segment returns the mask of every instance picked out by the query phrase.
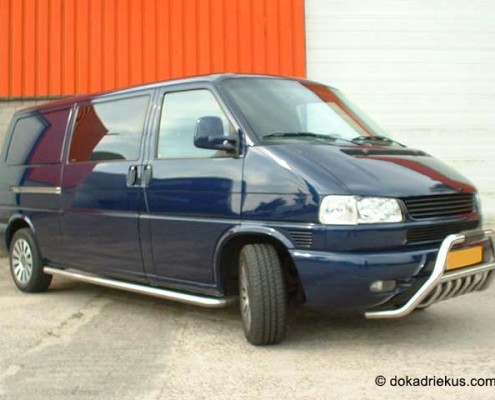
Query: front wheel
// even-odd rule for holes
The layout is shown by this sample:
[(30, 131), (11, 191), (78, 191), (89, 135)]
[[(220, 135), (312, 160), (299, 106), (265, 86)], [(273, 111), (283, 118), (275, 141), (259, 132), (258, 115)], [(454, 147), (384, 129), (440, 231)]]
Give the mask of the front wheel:
[(30, 229), (24, 228), (18, 230), (14, 235), (10, 245), (10, 268), (14, 282), (19, 289), (25, 292), (41, 292), (47, 290), (51, 282), (52, 276), (48, 275), (43, 272), (43, 263), (40, 251), (35, 239), (34, 235)]
[(266, 244), (251, 244), (244, 247), (240, 254), (239, 278), (240, 308), (245, 336), (252, 345), (269, 345), (279, 343), (284, 338), (287, 324), (287, 297), (285, 281), (278, 253), (272, 245)]

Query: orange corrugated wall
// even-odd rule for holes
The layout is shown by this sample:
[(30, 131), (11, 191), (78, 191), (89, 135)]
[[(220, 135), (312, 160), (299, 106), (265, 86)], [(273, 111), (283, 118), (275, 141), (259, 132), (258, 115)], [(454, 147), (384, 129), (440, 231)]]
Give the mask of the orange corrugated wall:
[(304, 77), (306, 73), (304, 11), (304, 0), (0, 0), (0, 98), (41, 97), (93, 92), (177, 77), (220, 72), (243, 72), (277, 74)]

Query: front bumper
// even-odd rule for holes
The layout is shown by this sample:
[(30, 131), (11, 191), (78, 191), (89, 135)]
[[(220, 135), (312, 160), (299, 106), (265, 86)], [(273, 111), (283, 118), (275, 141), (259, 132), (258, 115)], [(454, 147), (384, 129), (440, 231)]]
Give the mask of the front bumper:
[(455, 245), (467, 245), (487, 239), (491, 241), (494, 233), (492, 230), (475, 230), (447, 236), (441, 244), (431, 275), (406, 303), (399, 307), (395, 308), (374, 311), (372, 310), (365, 313), (366, 318), (372, 319), (391, 318), (399, 318), (407, 315), (417, 308), (425, 308), (439, 301), (467, 293), (486, 289), (490, 284), (494, 277), (495, 262), (493, 260), (493, 256), (491, 261), (482, 263), (472, 267), (466, 267), (459, 270), (450, 271), (446, 272), (447, 258), (449, 253)]
[[(453, 295), (486, 288), (495, 274), (491, 272), (495, 267), (493, 260), (493, 245), (490, 238), (492, 231), (476, 230), (448, 236), (440, 247), (419, 247), (413, 248), (405, 247), (399, 250), (362, 252), (338, 252), (308, 251), (295, 249), (290, 251), (302, 283), (307, 303), (332, 309), (336, 311), (353, 311), (365, 313), (368, 318), (392, 318), (406, 315), (418, 306), (423, 307)], [(446, 257), (452, 246), (466, 245), (482, 241), (486, 256), (482, 264), (445, 273)], [(375, 293), (370, 290), (370, 285), (377, 280), (395, 280), (397, 284), (395, 289), (387, 292)]]

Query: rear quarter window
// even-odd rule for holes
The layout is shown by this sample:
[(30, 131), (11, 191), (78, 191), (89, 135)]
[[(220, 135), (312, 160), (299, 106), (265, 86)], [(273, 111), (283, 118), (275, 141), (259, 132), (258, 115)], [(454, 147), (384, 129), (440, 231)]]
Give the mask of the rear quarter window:
[(53, 164), (61, 162), (63, 145), (70, 111), (70, 109), (51, 111), (46, 112), (42, 111), (18, 119), (15, 123), (11, 137), (10, 144), (8, 149), (6, 161), (8, 165), (20, 165)]
[(132, 97), (82, 105), (78, 108), (69, 156), (69, 163), (133, 160), (138, 159), (145, 121), (150, 101), (150, 95)]

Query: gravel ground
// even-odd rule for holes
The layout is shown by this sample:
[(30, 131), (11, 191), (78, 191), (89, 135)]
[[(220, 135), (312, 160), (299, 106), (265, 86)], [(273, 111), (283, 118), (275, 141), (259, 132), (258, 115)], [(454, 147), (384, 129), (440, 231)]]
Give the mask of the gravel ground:
[[(449, 377), (452, 385), (459, 378), (495, 378), (495, 318), (494, 312), (495, 286), (484, 292), (448, 301), (400, 320), (367, 321), (359, 317), (335, 317), (303, 306), (291, 314), (288, 337), (281, 345), (262, 348), (250, 346), (244, 339), (237, 309), (206, 310), (56, 278), (50, 291), (43, 294), (29, 295), (19, 292), (11, 282), (6, 259), (0, 261), (0, 399), (195, 399), (385, 399), (495, 399), (495, 379), (491, 387), (401, 387), (389, 385), (395, 378)], [(388, 380), (383, 387), (376, 386), (375, 378), (381, 374)]]

